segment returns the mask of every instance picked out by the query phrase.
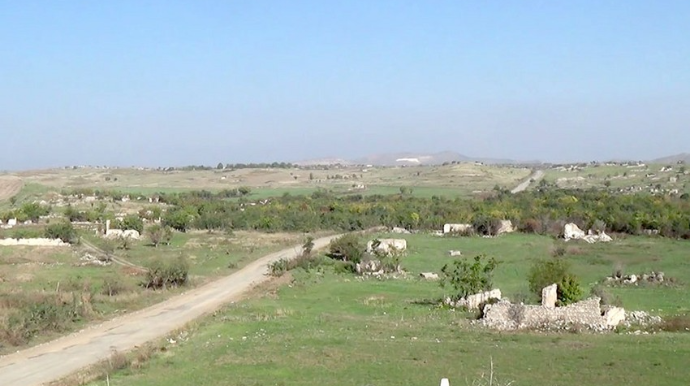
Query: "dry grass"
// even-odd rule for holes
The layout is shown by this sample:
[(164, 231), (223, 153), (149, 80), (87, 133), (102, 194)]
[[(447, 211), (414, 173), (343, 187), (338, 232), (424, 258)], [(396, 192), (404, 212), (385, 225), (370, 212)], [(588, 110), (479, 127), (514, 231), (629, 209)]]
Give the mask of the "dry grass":
[(23, 181), (19, 178), (11, 176), (0, 176), (0, 201), (6, 200), (18, 194), (21, 190), (23, 186)]
[(462, 188), (468, 192), (490, 190), (496, 185), (511, 187), (525, 179), (530, 173), (530, 169), (480, 165), (472, 163), (463, 163), (455, 165), (441, 166), (377, 167), (365, 169), (358, 167), (347, 167), (340, 169), (301, 170), (297, 169), (253, 169), (178, 171), (167, 172), (155, 170), (141, 170), (129, 168), (115, 169), (99, 169), (91, 168), (75, 169), (53, 169), (21, 172), (9, 177), (17, 180), (48, 187), (58, 191), (64, 188), (89, 188), (121, 190), (146, 194), (161, 191), (194, 190), (198, 189), (217, 190), (248, 186), (254, 189), (313, 189), (322, 188), (340, 190), (347, 190), (354, 182), (372, 186), (389, 187), (394, 186), (443, 187)]
[(690, 315), (677, 315), (666, 318), (661, 324), (657, 326), (661, 331), (672, 332), (690, 332)]

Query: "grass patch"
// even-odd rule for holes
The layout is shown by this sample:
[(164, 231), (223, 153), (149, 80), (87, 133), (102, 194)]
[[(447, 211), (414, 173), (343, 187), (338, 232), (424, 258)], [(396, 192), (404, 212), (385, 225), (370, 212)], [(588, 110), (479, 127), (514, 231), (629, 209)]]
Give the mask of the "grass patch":
[[(473, 238), (441, 238), (423, 235), (406, 235), (409, 251), (402, 264), (410, 273), (406, 278), (393, 280), (363, 279), (326, 269), (294, 270), (290, 282), (272, 290), (262, 287), (254, 292), (255, 298), (232, 305), (200, 322), (200, 327), (175, 349), (154, 355), (145, 368), (116, 372), (110, 379), (111, 385), (143, 386), (196, 384), (213, 385), (325, 385), (372, 385), (437, 384), (441, 378), (449, 378), (453, 385), (487, 380), (490, 370), (487, 365), (491, 359), (500, 379), (526, 385), (571, 385), (574, 378), (582, 385), (617, 385), (642, 383), (672, 385), (684, 385), (690, 372), (686, 363), (690, 353), (690, 334), (662, 332), (646, 335), (608, 334), (502, 333), (479, 329), (469, 324), (470, 314), (441, 307), (434, 300), (444, 295), (437, 282), (418, 279), (416, 274), (423, 271), (437, 271), (449, 260), (447, 249), (459, 249), (468, 257), (483, 253), (503, 261), (495, 271), (494, 282), (509, 298), (527, 289), (526, 273), (533, 258), (548, 258), (556, 241), (547, 237), (528, 235), (510, 235), (493, 239)], [(626, 268), (640, 270), (651, 268), (662, 270), (686, 283), (690, 277), (685, 257), (688, 244), (667, 240), (630, 237), (621, 242), (598, 245), (578, 244), (578, 254), (563, 256), (572, 260), (573, 270), (590, 286), (611, 272), (611, 267), (587, 262), (593, 254), (613, 263), (626, 256)], [(626, 308), (656, 311), (667, 301), (676, 305), (661, 312), (669, 317), (682, 303), (688, 288), (674, 287), (609, 288), (611, 292), (620, 296)], [(686, 325), (686, 320), (669, 319), (679, 330)], [(651, 307), (642, 307), (641, 294), (648, 294)], [(661, 251), (665, 251), (660, 261), (653, 258)]]

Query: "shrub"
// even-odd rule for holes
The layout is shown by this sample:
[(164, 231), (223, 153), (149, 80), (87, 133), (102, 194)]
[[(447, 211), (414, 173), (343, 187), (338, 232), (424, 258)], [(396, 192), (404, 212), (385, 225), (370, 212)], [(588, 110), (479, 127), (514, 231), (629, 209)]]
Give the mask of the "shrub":
[(611, 294), (603, 285), (597, 283), (591, 290), (590, 294), (600, 298), (603, 305), (609, 305), (619, 307), (623, 307), (622, 300), (619, 296)]
[(552, 284), (556, 283), (558, 287), (558, 298), (559, 304), (564, 305), (570, 304), (577, 301), (581, 298), (582, 294), (577, 278), (570, 273), (570, 265), (564, 258), (553, 258), (549, 259), (542, 259), (535, 262), (531, 267), (528, 276), (529, 288), (531, 292), (541, 298), (541, 292), (543, 288)]
[(324, 260), (319, 257), (315, 257), (308, 253), (303, 252), (302, 254), (293, 259), (282, 258), (269, 264), (269, 274), (277, 277), (281, 276), (289, 271), (300, 268), (308, 271), (317, 267), (323, 264)]
[(169, 227), (164, 227), (158, 224), (154, 224), (147, 228), (146, 232), (152, 245), (156, 247), (162, 243), (169, 244), (172, 237), (172, 229)]
[(26, 228), (22, 227), (20, 228), (16, 228), (12, 230), (11, 234), (11, 238), (18, 239), (39, 238), (44, 236), (45, 231), (34, 227)]
[(492, 257), (487, 259), (486, 255), (476, 255), (472, 263), (467, 259), (457, 259), (453, 263), (444, 265), (441, 271), (441, 280), (440, 285), (443, 287), (450, 286), (457, 292), (452, 297), (454, 301), (468, 295), (491, 289), (492, 286), (493, 272), (498, 265), (498, 261)]
[(278, 277), (281, 276), (289, 271), (289, 260), (285, 258), (281, 258), (277, 260), (272, 262), (268, 266), (270, 275)]
[(359, 236), (353, 233), (348, 233), (332, 241), (329, 245), (329, 252), (328, 256), (334, 259), (344, 261), (348, 261), (356, 264), (361, 261), (364, 254), (365, 249)]
[(552, 249), (551, 254), (554, 257), (562, 257), (567, 253), (567, 249), (563, 246), (559, 246)]
[(58, 223), (50, 224), (45, 228), (44, 235), (47, 238), (57, 239), (58, 238), (67, 243), (72, 243), (77, 240), (77, 234), (71, 223), (67, 221), (63, 221)]
[(677, 315), (675, 316), (669, 317), (664, 320), (656, 327), (662, 331), (673, 332), (690, 332), (690, 315)]
[(103, 283), (101, 289), (101, 294), (107, 296), (115, 296), (122, 293), (129, 291), (129, 289), (122, 280), (118, 278), (113, 276), (103, 277)]
[(78, 320), (84, 314), (85, 308), (83, 304), (79, 304), (77, 293), (73, 293), (72, 302), (64, 302), (58, 294), (27, 296), (23, 294), (14, 299), (7, 299), (6, 302), (14, 303), (14, 307), (20, 311), (10, 314), (5, 324), (0, 330), (0, 338), (9, 343), (16, 346), (25, 344), (39, 333), (47, 331), (63, 332), (69, 324)]
[(557, 289), (558, 303), (561, 305), (566, 305), (574, 303), (580, 300), (583, 294), (578, 281), (576, 277), (571, 274), (567, 274), (558, 284)]
[(159, 289), (165, 289), (171, 287), (178, 287), (186, 284), (188, 279), (189, 265), (187, 261), (184, 257), (180, 256), (180, 257), (170, 260), (163, 259), (159, 258), (151, 262), (147, 268), (146, 278), (143, 284), (144, 288)]

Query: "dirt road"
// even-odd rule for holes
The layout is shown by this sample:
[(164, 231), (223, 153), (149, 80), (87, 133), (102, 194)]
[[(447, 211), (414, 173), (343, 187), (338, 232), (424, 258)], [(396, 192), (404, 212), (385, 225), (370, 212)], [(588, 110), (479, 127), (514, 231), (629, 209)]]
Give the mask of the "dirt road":
[[(137, 312), (111, 320), (45, 344), (2, 357), (0, 357), (0, 386), (29, 386), (40, 385), (61, 378), (110, 356), (113, 350), (126, 351), (162, 336), (205, 314), (212, 312), (224, 304), (239, 299), (242, 294), (256, 284), (266, 279), (267, 263), (282, 258), (293, 258), (301, 251), (298, 246), (262, 257), (254, 262), (232, 275), (193, 290), (164, 302)], [(315, 249), (326, 247), (334, 236), (314, 240)]]
[(528, 177), (528, 178), (513, 189), (512, 188), (511, 193), (518, 193), (523, 191), (526, 190), (533, 181), (536, 182), (543, 178), (544, 174), (545, 173), (541, 170), (537, 170)]

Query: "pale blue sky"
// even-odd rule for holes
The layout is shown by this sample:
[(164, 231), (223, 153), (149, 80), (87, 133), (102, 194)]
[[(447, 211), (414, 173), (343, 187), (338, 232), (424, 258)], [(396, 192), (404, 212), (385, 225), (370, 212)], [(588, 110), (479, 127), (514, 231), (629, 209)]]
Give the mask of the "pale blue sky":
[(0, 155), (0, 169), (20, 169), (78, 164), (153, 165), (215, 164), (219, 162), (286, 161), (330, 156), (351, 158), (381, 152), (450, 150), (473, 156), (560, 161), (624, 158), (643, 159), (690, 151), (690, 1), (344, 1), (30, 1), (0, 0), (0, 131), (4, 145)]

